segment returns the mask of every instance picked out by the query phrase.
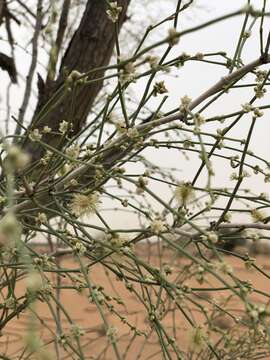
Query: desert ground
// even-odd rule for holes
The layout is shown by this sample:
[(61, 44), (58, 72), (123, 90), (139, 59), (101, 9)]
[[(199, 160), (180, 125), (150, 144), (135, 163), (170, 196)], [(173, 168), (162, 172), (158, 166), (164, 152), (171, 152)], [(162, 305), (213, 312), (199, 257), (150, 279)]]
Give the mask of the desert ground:
[[(101, 265), (97, 265), (90, 273), (92, 283), (103, 287), (105, 292), (115, 299), (120, 298), (125, 300), (119, 304), (113, 300), (114, 310), (110, 311), (104, 306), (104, 314), (107, 323), (117, 328), (117, 346), (122, 358), (127, 360), (140, 359), (144, 360), (153, 359), (163, 359), (158, 337), (156, 333), (152, 333), (147, 313), (144, 307), (131, 292), (127, 290), (122, 281), (106, 271)], [(91, 303), (86, 290), (79, 292), (69, 288), (70, 280), (62, 277), (60, 299), (65, 310), (59, 312), (64, 325), (62, 332), (66, 334), (71, 334), (71, 322), (82, 328), (84, 333), (80, 339), (85, 359), (97, 359), (112, 360), (116, 359), (112, 346), (106, 335), (102, 318), (95, 304)], [(28, 310), (14, 318), (2, 332), (0, 339), (0, 351), (10, 359), (37, 359), (35, 355), (26, 356), (25, 340), (33, 320)], [(216, 288), (220, 286), (215, 279), (209, 278), (202, 285), (192, 279), (188, 286), (199, 289), (190, 295), (193, 300), (206, 308), (211, 308), (211, 301), (215, 298), (215, 302), (240, 319), (245, 320), (246, 315), (242, 306), (236, 297), (230, 296), (227, 290), (214, 291), (202, 290), (211, 287)], [(259, 292), (251, 292), (252, 301), (257, 304), (267, 305), (268, 298), (264, 295), (269, 293), (269, 282), (263, 274), (253, 269), (247, 269), (242, 261), (232, 256), (226, 256), (226, 260), (233, 268), (235, 273), (241, 280), (250, 282)], [(192, 352), (189, 336), (190, 327), (183, 315), (179, 311), (175, 312), (167, 305), (167, 310), (163, 315), (161, 321), (163, 326), (175, 339), (176, 345), (188, 354)], [(56, 334), (55, 324), (52, 318), (52, 313), (46, 303), (39, 302), (34, 305), (33, 310), (39, 317), (39, 324), (36, 324), (36, 330), (46, 347), (46, 352), (51, 351), (49, 359), (56, 359), (56, 350), (53, 344)], [(160, 261), (160, 249), (154, 244), (137, 245), (136, 251), (140, 258), (150, 263), (158, 265)], [(243, 324), (236, 325), (231, 317), (223, 314), (215, 316), (213, 322), (217, 328), (225, 333), (235, 327), (236, 331), (244, 334), (247, 330)], [(265, 273), (270, 275), (269, 255), (258, 254), (256, 258), (256, 263)], [(190, 314), (196, 323), (204, 327), (205, 323), (205, 318), (195, 305), (190, 307)], [(78, 269), (78, 264), (71, 255), (61, 261), (62, 268)], [(59, 349), (59, 359), (77, 359), (70, 349)], [(134, 326), (140, 331), (146, 331), (149, 335), (146, 342), (144, 336), (133, 336), (129, 326)], [(174, 262), (174, 268), (189, 262), (183, 258), (176, 258)], [(25, 283), (23, 279), (18, 283), (17, 294), (25, 292)], [(171, 260), (170, 254), (166, 250), (162, 254), (162, 262)], [(270, 359), (262, 350), (262, 355), (257, 359)], [(218, 341), (218, 334), (214, 334), (211, 341)], [(55, 285), (57, 280), (54, 275), (50, 277)], [(120, 317), (124, 317), (126, 321), (121, 321)], [(177, 358), (172, 353), (172, 359)], [(203, 355), (197, 359), (204, 359)], [(152, 291), (149, 296), (154, 296)], [(17, 356), (23, 353), (22, 357)], [(260, 351), (258, 346), (258, 355)]]

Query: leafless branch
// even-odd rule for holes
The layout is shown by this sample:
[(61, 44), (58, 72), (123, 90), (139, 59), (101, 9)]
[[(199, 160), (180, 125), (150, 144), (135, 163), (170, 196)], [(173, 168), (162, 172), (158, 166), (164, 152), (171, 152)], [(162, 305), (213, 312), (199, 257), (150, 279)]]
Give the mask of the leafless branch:
[[(43, 0), (39, 0), (37, 6), (37, 11), (36, 22), (33, 36), (32, 45), (32, 55), (31, 62), (28, 74), (26, 80), (26, 85), (22, 104), (19, 111), (19, 115), (18, 119), (19, 123), (23, 124), (24, 120), (24, 118), (30, 98), (31, 91), (33, 79), (37, 63), (38, 51), (38, 39), (40, 34), (42, 23), (43, 14), (42, 11), (42, 6)], [(16, 136), (20, 134), (22, 129), (20, 125), (18, 124), (17, 124), (15, 132)]]

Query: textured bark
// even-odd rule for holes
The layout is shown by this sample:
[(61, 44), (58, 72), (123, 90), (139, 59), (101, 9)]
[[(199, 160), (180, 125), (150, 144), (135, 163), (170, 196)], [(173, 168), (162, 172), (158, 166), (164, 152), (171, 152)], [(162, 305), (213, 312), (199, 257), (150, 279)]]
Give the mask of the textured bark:
[(1, 25), (3, 18), (4, 12), (5, 0), (1, 0), (0, 3), (0, 25)]
[(0, 68), (3, 70), (8, 72), (10, 78), (13, 83), (17, 83), (17, 73), (15, 64), (13, 58), (6, 55), (2, 53), (0, 53)]
[[(77, 134), (84, 124), (98, 93), (102, 87), (103, 82), (99, 81), (86, 86), (81, 86), (77, 88), (75, 93), (65, 93), (64, 98), (60, 100), (54, 108), (45, 116), (39, 118), (39, 114), (49, 100), (63, 84), (65, 79), (64, 75), (76, 70), (82, 73), (98, 67), (108, 65), (112, 54), (115, 43), (114, 25), (108, 18), (106, 14), (107, 5), (105, 0), (88, 0), (85, 11), (80, 24), (73, 37), (66, 51), (61, 63), (60, 72), (56, 81), (48, 82), (40, 95), (31, 127), (41, 129), (46, 125), (57, 131), (62, 120), (69, 121), (72, 125), (73, 130), (72, 135)], [(37, 143), (27, 140), (23, 145), (26, 150), (32, 154), (34, 160), (39, 160), (45, 150)], [(51, 146), (58, 148), (65, 144), (59, 135), (45, 134), (42, 140)], [(130, 0), (119, 0), (118, 5), (123, 7), (119, 21), (119, 30), (125, 19), (127, 10)], [(90, 79), (102, 77), (104, 74), (104, 70), (92, 73)]]
[[(13, 37), (11, 28), (10, 24), (10, 20), (14, 20), (19, 26), (21, 24), (20, 23), (17, 19), (8, 9), (7, 5), (6, 0), (0, 0), (0, 27), (3, 22), (5, 25), (8, 37), (8, 40), (11, 47), (14, 45)], [(0, 68), (3, 70), (8, 72), (10, 78), (13, 83), (17, 83), (17, 74), (15, 62), (13, 58), (1, 52), (0, 55)]]

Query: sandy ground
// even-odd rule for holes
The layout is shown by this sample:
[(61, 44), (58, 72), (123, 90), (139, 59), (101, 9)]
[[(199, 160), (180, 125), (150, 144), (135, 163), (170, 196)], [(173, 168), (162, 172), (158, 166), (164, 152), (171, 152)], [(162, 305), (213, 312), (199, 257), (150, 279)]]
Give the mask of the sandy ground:
[[(107, 294), (113, 297), (125, 299), (125, 303), (119, 305), (115, 300), (111, 302), (117, 311), (118, 316), (104, 307), (104, 315), (107, 323), (116, 327), (118, 340), (117, 346), (122, 358), (127, 360), (140, 359), (144, 360), (153, 359), (163, 359), (160, 349), (157, 333), (151, 335), (146, 344), (143, 335), (132, 339), (132, 333), (128, 325), (122, 322), (119, 317), (125, 317), (129, 323), (141, 331), (150, 331), (150, 324), (147, 311), (138, 301), (132, 292), (128, 291), (122, 282), (115, 278), (115, 275), (109, 274), (98, 264), (90, 274), (92, 283), (102, 286)], [(68, 288), (62, 290), (61, 301), (67, 316), (60, 310), (63, 327), (62, 331), (66, 334), (71, 334), (72, 328), (70, 321), (84, 329), (85, 334), (81, 338), (81, 344), (85, 359), (96, 359), (96, 356), (102, 352), (100, 359), (113, 360), (117, 358), (108, 339), (102, 318), (95, 304), (88, 301), (88, 294), (85, 290), (80, 294), (74, 290), (68, 289), (71, 281), (67, 278), (62, 278), (61, 285)], [(0, 338), (0, 353), (5, 354), (11, 359), (19, 359), (18, 355), (24, 349), (25, 337), (31, 324), (30, 311), (24, 311), (18, 318), (14, 318), (3, 331)], [(183, 315), (179, 312), (168, 311), (162, 318), (161, 323), (168, 333), (176, 339), (176, 344), (182, 349), (188, 351), (190, 344), (189, 326)], [(56, 335), (56, 331), (50, 310), (47, 304), (39, 302), (33, 309), (42, 320), (42, 325), (38, 326), (37, 331), (44, 344), (49, 344), (46, 348), (46, 353), (49, 348), (52, 354), (51, 359), (56, 359), (56, 349), (52, 343)], [(256, 288), (268, 294), (270, 281), (265, 276), (254, 270), (247, 270), (242, 261), (228, 256), (228, 261), (233, 267), (236, 275), (244, 281), (250, 281)], [(228, 296), (228, 291), (220, 291), (216, 294), (205, 291), (200, 291), (200, 299), (192, 294), (192, 299), (203, 306), (209, 306), (208, 300), (214, 299), (220, 304), (224, 304)], [(153, 245), (149, 248), (142, 246), (136, 249), (142, 260), (158, 265), (159, 260), (157, 248)], [(238, 318), (245, 318), (242, 306), (237, 298), (232, 297), (225, 306)], [(225, 331), (234, 325), (233, 319), (223, 316), (215, 320), (216, 325)], [(270, 266), (268, 256), (259, 255), (255, 262), (270, 276)], [(203, 326), (205, 319), (194, 304), (190, 315), (197, 323)], [(208, 278), (208, 282), (201, 285), (195, 280), (187, 285), (202, 288), (212, 286), (220, 286), (216, 279)], [(255, 292), (250, 295), (255, 304), (266, 304), (267, 297)], [(62, 261), (62, 267), (78, 269), (78, 264), (70, 257)], [(72, 352), (68, 347), (66, 351), (60, 350), (59, 359), (79, 359), (75, 356), (71, 356)], [(25, 292), (25, 283), (21, 281), (17, 290), (17, 294)], [(26, 357), (27, 351), (21, 359), (33, 359), (36, 357)], [(174, 265), (179, 261), (183, 264), (186, 260), (179, 258)], [(55, 311), (55, 304), (52, 304), (53, 311)], [(172, 352), (172, 359), (177, 359)], [(262, 358), (270, 360), (270, 356)], [(153, 297), (153, 292), (148, 295)], [(167, 253), (162, 260), (166, 259)], [(57, 279), (53, 278), (54, 284)]]

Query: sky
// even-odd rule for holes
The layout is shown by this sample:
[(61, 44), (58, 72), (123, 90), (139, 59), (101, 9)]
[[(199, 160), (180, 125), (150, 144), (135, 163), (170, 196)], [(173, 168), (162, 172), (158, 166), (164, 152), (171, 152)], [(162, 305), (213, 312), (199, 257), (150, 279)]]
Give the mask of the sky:
[[(237, 16), (181, 38), (179, 44), (174, 49), (173, 54), (185, 53), (193, 55), (199, 52), (207, 52), (226, 51), (229, 57), (233, 56), (244, 18), (243, 16)], [(169, 91), (169, 97), (164, 110), (172, 109), (179, 104), (181, 96), (188, 95), (193, 99), (213, 85), (223, 76), (227, 74), (228, 69), (218, 68), (210, 64), (192, 62), (177, 70), (177, 78), (161, 74), (160, 79), (165, 79), (166, 85)], [(246, 2), (238, 0), (228, 1), (201, 0), (194, 3), (193, 9), (188, 14), (180, 19), (179, 30), (188, 28), (233, 11), (245, 6)], [(197, 155), (192, 156), (186, 161), (176, 153), (174, 155), (171, 150), (149, 151), (149, 157), (155, 162), (168, 167), (178, 166), (181, 170), (179, 180), (187, 181), (192, 179), (200, 163)], [(205, 113), (209, 116), (214, 116), (241, 110), (241, 105), (249, 101), (254, 94), (253, 89), (246, 90), (242, 88), (234, 90), (211, 106)], [(264, 115), (256, 124), (250, 147), (256, 154), (270, 161), (270, 143), (269, 139), (270, 125), (269, 111), (265, 111)], [(221, 187), (231, 187), (233, 184), (229, 177), (233, 171), (227, 163), (219, 159), (213, 160), (215, 175), (212, 186)], [(258, 25), (252, 29), (251, 36), (243, 53), (244, 64), (254, 60), (259, 56), (259, 46)], [(269, 193), (269, 183), (265, 183), (262, 176), (255, 176), (251, 173), (251, 177), (244, 181), (243, 186), (258, 194), (262, 192)], [(245, 139), (252, 118), (245, 117), (234, 130), (230, 132), (230, 136), (239, 139)], [(225, 127), (229, 121), (223, 124), (215, 123), (204, 126), (203, 130), (214, 133), (216, 129)], [(269, 92), (263, 99), (256, 101), (256, 104), (269, 104)], [(244, 214), (236, 214), (235, 221), (247, 220)], [(262, 6), (263, 1), (251, 1), (255, 9)], [(203, 175), (198, 183), (203, 187), (206, 183), (206, 179)], [(268, 18), (265, 23), (266, 35), (270, 28), (270, 23)], [(168, 7), (175, 5), (175, 1), (169, 1), (163, 6)], [(154, 191), (161, 192), (160, 184), (155, 184)], [(137, 93), (140, 93), (140, 84), (138, 84)], [(226, 145), (234, 145), (229, 140)], [(265, 69), (269, 69), (268, 65)]]
[[(174, 76), (163, 74), (159, 76), (159, 80), (165, 80), (169, 93), (169, 97), (163, 110), (166, 111), (179, 105), (181, 96), (187, 95), (194, 99), (202, 92), (219, 80), (221, 76), (226, 75), (226, 69), (217, 67), (210, 64), (192, 62), (177, 70)], [(219, 23), (181, 38), (179, 44), (174, 48), (172, 55), (180, 54), (184, 52), (191, 55), (201, 52), (207, 52), (226, 51), (230, 57), (234, 52), (244, 18), (243, 15)], [(248, 2), (242, 0), (229, 0), (225, 1), (211, 0), (195, 0), (192, 8), (187, 14), (180, 18), (179, 30), (183, 30), (242, 7)], [(176, 0), (156, 1), (136, 0), (131, 9), (131, 14), (138, 27), (138, 30), (171, 14), (176, 4)], [(148, 155), (152, 161), (162, 166), (180, 168), (179, 181), (186, 181), (191, 180), (199, 162), (198, 155), (193, 156), (187, 161), (176, 152), (156, 151), (149, 150)], [(208, 116), (227, 113), (239, 110), (240, 105), (250, 100), (254, 90), (233, 90), (233, 91), (209, 108), (207, 112)], [(270, 161), (270, 143), (269, 139), (270, 129), (270, 112), (265, 110), (265, 115), (256, 123), (255, 132), (250, 146), (259, 155)], [(213, 182), (213, 186), (231, 186), (230, 174), (233, 170), (220, 159), (214, 161), (215, 175)], [(243, 59), (246, 64), (257, 58), (259, 53), (258, 25), (252, 31), (252, 35), (244, 52)], [(11, 114), (17, 115), (21, 103), (24, 86), (24, 82), (20, 78), (19, 85), (12, 85), (11, 94)], [(259, 176), (252, 176), (245, 181), (244, 185), (257, 193), (264, 192), (269, 193), (269, 184), (264, 183), (263, 178)], [(125, 226), (133, 226), (135, 220), (129, 215), (124, 215), (112, 212), (110, 216), (110, 222), (116, 227), (121, 227), (125, 221)], [(22, 49), (17, 48), (16, 57), (18, 68), (21, 73), (25, 73), (28, 69), (30, 56)], [(247, 118), (230, 134), (237, 138), (245, 138), (251, 120)], [(139, 98), (144, 88), (145, 81), (143, 80), (134, 85), (133, 96)], [(5, 94), (0, 94), (0, 119), (3, 125), (3, 117), (5, 106)], [(218, 128), (226, 126), (212, 123), (209, 128), (207, 124), (204, 129), (213, 132)], [(18, 43), (23, 37), (24, 41), (29, 34), (23, 34), (17, 27), (16, 32)], [(4, 73), (0, 71), (0, 80), (3, 85), (9, 80)], [(163, 191), (166, 198), (166, 190), (156, 184), (152, 186), (154, 191)], [(256, 8), (262, 6), (263, 0), (253, 0), (252, 5)], [(40, 49), (40, 62), (46, 64), (43, 49)], [(156, 36), (163, 36), (167, 25), (160, 29)], [(6, 46), (4, 41), (0, 41), (0, 51), (6, 51)], [(198, 184), (205, 186), (206, 181), (203, 175)], [(269, 103), (269, 93), (260, 103)], [(237, 215), (237, 219), (241, 220), (243, 215)], [(266, 26), (269, 32), (269, 17)], [(139, 36), (143, 31), (135, 31)]]

